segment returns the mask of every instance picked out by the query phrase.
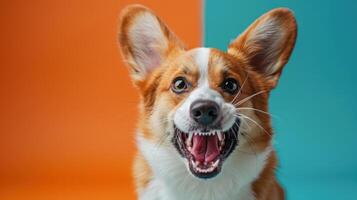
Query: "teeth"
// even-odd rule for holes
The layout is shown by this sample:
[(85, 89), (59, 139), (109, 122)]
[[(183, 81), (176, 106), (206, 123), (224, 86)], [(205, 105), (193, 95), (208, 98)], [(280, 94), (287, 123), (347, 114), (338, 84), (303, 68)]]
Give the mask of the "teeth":
[(201, 173), (208, 173), (213, 171), (216, 167), (214, 166), (212, 166), (207, 169), (196, 168), (197, 171)]
[(218, 166), (219, 160), (218, 158), (215, 162), (215, 164), (214, 162), (212, 166), (215, 168)]
[[(200, 163), (197, 161), (195, 161), (191, 160), (191, 163), (194, 167), (197, 172), (204, 173), (208, 173), (214, 171), (218, 166), (220, 160), (219, 159), (214, 162), (210, 162), (209, 165), (210, 165), (209, 168), (205, 169), (200, 169), (202, 168), (198, 167)], [(204, 163), (204, 165), (206, 165), (209, 163)]]
[(198, 136), (196, 135), (201, 136), (210, 136), (217, 135), (220, 141), (224, 139), (224, 137), (223, 133), (219, 130), (211, 130), (208, 132), (192, 131), (191, 130), (188, 134), (189, 136), (189, 140), (191, 140), (193, 135)]
[(186, 145), (189, 147), (193, 146), (192, 145), (192, 141), (193, 133), (191, 133), (188, 135), (188, 139), (186, 141)]
[(222, 133), (219, 131), (216, 132), (220, 142), (223, 140)]

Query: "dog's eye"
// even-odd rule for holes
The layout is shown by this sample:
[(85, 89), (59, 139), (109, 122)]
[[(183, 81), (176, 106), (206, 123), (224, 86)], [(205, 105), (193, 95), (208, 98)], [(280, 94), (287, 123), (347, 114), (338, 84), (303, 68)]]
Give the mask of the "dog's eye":
[(238, 84), (236, 80), (232, 78), (229, 78), (225, 79), (221, 85), (221, 88), (226, 92), (227, 92), (231, 94), (235, 94), (238, 90)]
[(188, 88), (188, 84), (185, 78), (183, 77), (178, 77), (174, 79), (171, 86), (172, 91), (176, 93), (180, 93), (185, 92)]

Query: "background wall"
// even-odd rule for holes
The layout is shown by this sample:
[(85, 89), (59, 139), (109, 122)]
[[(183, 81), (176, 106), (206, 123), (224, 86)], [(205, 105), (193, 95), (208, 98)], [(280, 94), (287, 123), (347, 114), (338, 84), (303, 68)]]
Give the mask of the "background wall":
[(262, 14), (275, 7), (287, 7), (293, 10), (296, 16), (298, 24), (298, 37), (296, 47), (289, 62), (286, 66), (278, 86), (271, 96), (271, 113), (276, 116), (274, 120), (274, 125), (276, 132), (276, 146), (281, 159), (281, 166), (278, 173), (283, 185), (287, 188), (289, 200), (302, 199), (356, 199), (354, 194), (357, 189), (357, 161), (355, 153), (357, 134), (357, 103), (356, 75), (357, 71), (356, 58), (356, 44), (357, 28), (356, 24), (357, 14), (357, 1), (289, 1), (229, 0), (223, 1), (206, 0), (205, 5), (205, 21), (204, 40), (205, 46), (216, 47), (225, 50), (229, 42), (233, 39)]
[(289, 1), (228, 0), (222, 1), (206, 0), (203, 6), (199, 0), (162, 1), (144, 0), (79, 1), (59, 0), (47, 1), (43, 0), (23, 1), (0, 1), (0, 199), (134, 199), (131, 175), (131, 161), (134, 151), (133, 133), (136, 116), (137, 95), (130, 82), (127, 71), (121, 62), (116, 39), (119, 10), (129, 3), (141, 3), (151, 8), (191, 47), (199, 46), (203, 36), (205, 46), (223, 48), (260, 15), (273, 8), (283, 6), (291, 8), (296, 13), (299, 29), (297, 45), (280, 81), (278, 88), (272, 93), (271, 112), (275, 115), (276, 145), (280, 159), (279, 177), (288, 192), (289, 199), (356, 199), (352, 195), (357, 189), (357, 160), (354, 154), (356, 144), (357, 98), (354, 76), (357, 71), (355, 60), (357, 5), (354, 1)]
[(133, 135), (136, 112), (137, 94), (131, 83), (126, 69), (122, 64), (117, 45), (117, 27), (119, 11), (128, 3), (142, 3), (155, 10), (186, 43), (190, 47), (199, 45), (201, 41), (201, 8), (200, 1), (179, 0), (175, 2), (138, 0), (140, 1), (120, 0), (103, 1), (97, 0), (80, 1), (60, 0), (39, 0), (27, 1), (14, 0), (0, 2), (0, 64), (0, 200), (27, 199), (104, 199), (134, 199), (134, 192), (131, 175), (131, 161), (134, 151), (134, 142)]

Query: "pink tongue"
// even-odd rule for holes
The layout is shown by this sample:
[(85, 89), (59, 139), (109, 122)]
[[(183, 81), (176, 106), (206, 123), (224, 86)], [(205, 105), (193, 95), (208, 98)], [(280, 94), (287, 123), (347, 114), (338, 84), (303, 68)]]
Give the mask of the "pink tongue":
[(210, 162), (216, 160), (220, 153), (218, 143), (218, 138), (216, 135), (210, 136), (204, 136), (194, 135), (192, 139), (193, 143), (192, 150), (191, 152), (197, 162), (198, 161), (202, 163), (205, 162)]

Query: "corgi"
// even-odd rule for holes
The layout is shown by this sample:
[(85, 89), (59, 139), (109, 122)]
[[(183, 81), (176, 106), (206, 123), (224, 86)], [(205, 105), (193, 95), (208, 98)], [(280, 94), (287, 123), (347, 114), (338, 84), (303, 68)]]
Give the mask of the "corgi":
[(272, 145), (273, 131), (268, 106), (269, 93), (277, 84), (282, 71), (292, 52), (297, 35), (297, 27), (295, 17), (289, 9), (279, 8), (267, 12), (250, 25), (246, 30), (230, 43), (226, 51), (205, 47), (186, 49), (184, 45), (162, 20), (149, 9), (140, 5), (131, 5), (122, 10), (119, 27), (119, 44), (123, 58), (127, 64), (132, 80), (140, 95), (139, 114), (136, 135), (138, 152), (135, 158), (133, 169), (137, 194), (140, 200), (264, 200), (281, 200), (285, 198), (284, 191), (277, 180), (275, 173), (278, 163), (276, 153)]

